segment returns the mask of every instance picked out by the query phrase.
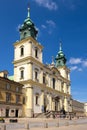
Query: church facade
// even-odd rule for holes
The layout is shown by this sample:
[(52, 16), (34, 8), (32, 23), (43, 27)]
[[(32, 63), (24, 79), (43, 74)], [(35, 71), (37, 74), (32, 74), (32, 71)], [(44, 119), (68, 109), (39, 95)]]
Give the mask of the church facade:
[(37, 34), (38, 32), (35, 26), (30, 17), (30, 10), (28, 7), (28, 13), (27, 17), (24, 21), (19, 30), (20, 32), (20, 40), (15, 43), (14, 44), (14, 62), (13, 60), (14, 68), (14, 80), (24, 85), (23, 89), (23, 93), (25, 96), (25, 102), (23, 105), (23, 116), (28, 117), (32, 117), (34, 113), (35, 114), (36, 114), (48, 111), (60, 111), (63, 109), (67, 112), (72, 111), (71, 107), (71, 103), (70, 78), (70, 71), (66, 65), (66, 58), (62, 50), (61, 44), (58, 53), (55, 59), (55, 63), (53, 60), (52, 63), (49, 65), (47, 65), (43, 64), (43, 47), (37, 40)]

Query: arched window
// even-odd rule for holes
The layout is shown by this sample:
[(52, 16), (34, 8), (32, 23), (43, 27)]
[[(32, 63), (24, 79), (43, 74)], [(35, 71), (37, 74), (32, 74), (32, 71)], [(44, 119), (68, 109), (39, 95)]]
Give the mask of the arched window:
[(38, 49), (39, 48), (35, 47), (35, 58), (38, 58)]
[(39, 95), (40, 94), (36, 93), (36, 97), (35, 102), (36, 105), (39, 105)]
[(55, 89), (55, 78), (53, 78), (53, 89)]
[(26, 36), (27, 32), (24, 32), (24, 39)]
[(36, 67), (35, 69), (35, 81), (37, 81), (38, 82), (39, 80), (38, 77), (39, 79), (38, 74), (39, 71)]
[(20, 70), (20, 79), (24, 79), (24, 67), (21, 67)]
[(20, 56), (23, 56), (24, 54), (24, 46), (21, 46), (20, 49)]

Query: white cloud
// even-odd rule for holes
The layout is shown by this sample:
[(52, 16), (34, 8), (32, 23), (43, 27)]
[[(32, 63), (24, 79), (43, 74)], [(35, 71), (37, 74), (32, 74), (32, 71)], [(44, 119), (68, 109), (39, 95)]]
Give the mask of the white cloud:
[(60, 5), (61, 4), (67, 8), (71, 10), (75, 10), (78, 5), (80, 4), (80, 0), (60, 0), (58, 1)]
[(77, 71), (82, 72), (83, 70), (84, 69), (77, 67), (79, 66), (71, 66), (70, 69), (72, 71)]
[(73, 66), (69, 68), (71, 69), (69, 70), (73, 71), (78, 69), (78, 67), (77, 66)]
[(53, 31), (56, 26), (56, 23), (52, 20), (47, 20), (46, 23), (41, 25), (42, 29), (46, 29), (46, 32), (48, 32), (48, 34), (52, 34)]
[(52, 0), (35, 0), (35, 2), (41, 6), (42, 6), (49, 9), (50, 10), (57, 10), (58, 7), (56, 3)]
[(44, 29), (48, 28), (44, 25), (42, 25), (40, 26)]
[(82, 59), (80, 58), (71, 58), (69, 61), (70, 64), (78, 64), (82, 63)]
[(86, 67), (87, 67), (87, 60), (84, 60), (83, 62), (83, 66)]
[(46, 22), (49, 26), (54, 27), (56, 26), (55, 22), (51, 20), (47, 20)]
[(78, 68), (78, 72), (79, 70), (80, 72), (84, 70), (82, 68)]
[(77, 58), (70, 58), (69, 62), (68, 63), (69, 67), (70, 65), (70, 70), (72, 71), (76, 70), (82, 72), (80, 71), (84, 71), (82, 70), (87, 67), (87, 59)]

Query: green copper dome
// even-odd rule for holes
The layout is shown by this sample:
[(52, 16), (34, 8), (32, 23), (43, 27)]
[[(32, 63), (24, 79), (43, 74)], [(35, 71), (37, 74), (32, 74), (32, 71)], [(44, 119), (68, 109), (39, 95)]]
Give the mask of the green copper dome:
[(20, 40), (24, 39), (30, 36), (34, 38), (35, 39), (36, 39), (38, 31), (37, 31), (35, 26), (34, 25), (34, 24), (30, 18), (30, 8), (28, 8), (28, 13), (27, 17), (24, 21), (24, 22), (21, 26), (19, 30), (20, 32)]
[(62, 50), (62, 47), (60, 42), (60, 46), (58, 54), (57, 54), (55, 59), (56, 61), (55, 66), (57, 67), (61, 66), (65, 66), (66, 64), (66, 58)]

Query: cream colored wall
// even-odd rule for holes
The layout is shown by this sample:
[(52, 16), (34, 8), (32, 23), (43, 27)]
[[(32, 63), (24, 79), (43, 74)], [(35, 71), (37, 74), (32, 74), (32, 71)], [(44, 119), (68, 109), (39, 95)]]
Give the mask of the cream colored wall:
[[(19, 44), (20, 45), (15, 46), (14, 55), (14, 60), (18, 60), (26, 57), (31, 55), (30, 51), (31, 53), (31, 42), (30, 44), (28, 40), (27, 42)], [(22, 45), (24, 48), (24, 55), (22, 56), (20, 56), (20, 49)]]
[[(33, 112), (35, 113), (39, 113), (41, 112), (41, 108), (44, 102), (44, 96), (47, 95), (47, 99), (49, 100), (49, 106), (47, 103), (47, 109), (51, 110), (55, 110), (55, 102), (51, 99), (54, 98), (56, 94), (57, 95), (61, 98), (62, 98), (59, 103), (58, 109), (59, 111), (59, 107), (62, 108), (64, 104), (65, 107), (65, 110), (68, 111), (68, 106), (67, 102), (68, 98), (67, 91), (67, 80), (65, 81), (64, 78), (67, 79), (69, 80), (69, 73), (66, 73), (66, 69), (64, 68), (59, 69), (60, 73), (60, 75), (55, 69), (55, 73), (56, 73), (54, 76), (53, 72), (49, 66), (49, 69), (48, 69), (43, 65), (40, 64), (41, 61), (42, 64), (42, 50), (39, 46), (38, 43), (34, 43), (32, 39), (32, 41), (29, 40), (25, 42), (21, 42), (20, 44), (15, 45), (15, 57), (14, 61), (19, 60), (25, 57), (32, 56), (35, 60), (40, 61), (38, 62), (36, 62), (31, 59), (32, 58), (28, 59), (27, 58), (24, 62), (23, 59), (20, 63), (20, 60), (17, 64), (15, 61), (14, 66), (14, 77), (15, 81), (19, 81), (18, 82), (22, 81), (26, 81), (30, 79), (32, 79), (34, 82), (35, 80), (35, 69), (38, 69), (38, 81), (35, 81), (39, 84), (36, 86), (32, 86), (31, 82), (29, 85), (28, 83), (24, 84), (24, 86), (26, 89), (25, 95), (27, 98), (26, 103), (23, 108), (24, 108), (23, 116), (24, 115), (28, 117), (32, 117)], [(44, 91), (44, 93), (42, 89), (41, 90), (43, 83), (43, 76), (44, 72), (46, 76), (46, 84), (44, 84), (44, 88), (45, 86), (46, 88)], [(39, 106), (37, 105), (35, 105), (35, 94), (38, 93), (39, 95)], [(20, 68), (23, 67), (24, 69), (24, 79), (20, 79)], [(20, 57), (20, 46), (21, 46), (24, 45), (24, 56), (22, 57)], [(38, 49), (38, 58), (35, 57), (35, 47), (39, 48)], [(55, 84), (55, 88), (54, 90), (53, 87), (53, 83), (52, 79), (55, 78), (56, 80)], [(61, 91), (61, 82), (63, 82), (63, 86), (64, 92)], [(49, 94), (49, 88), (52, 89), (53, 89)], [(66, 94), (66, 98), (64, 98), (65, 92)], [(70, 87), (69, 89), (69, 95), (70, 93)], [(60, 95), (59, 93), (60, 90)], [(63, 78), (61, 77), (65, 77)], [(64, 103), (63, 102), (64, 99)]]
[[(35, 58), (35, 48), (36, 46), (38, 48), (38, 58), (35, 59), (40, 60), (38, 61), (42, 62), (42, 50), (40, 49), (39, 48), (38, 45), (36, 45), (31, 41), (29, 40), (25, 42), (20, 44), (15, 45), (14, 50), (14, 59), (15, 61), (26, 57), (31, 56)], [(24, 55), (22, 56), (20, 56), (20, 50), (21, 46), (24, 46)]]
[[(42, 50), (37, 46), (39, 45), (35, 45), (33, 42), (32, 47), (32, 56), (36, 59), (42, 63)], [(38, 58), (35, 58), (35, 50), (36, 46), (38, 50)]]
[(65, 69), (61, 68), (59, 69), (57, 70), (59, 70), (61, 75), (65, 78), (67, 79), (67, 75)]
[(78, 113), (81, 114), (85, 112), (84, 107), (84, 103), (82, 103), (76, 100), (72, 100), (72, 109), (74, 113), (75, 111), (78, 115)]
[[(41, 113), (41, 90), (38, 88), (34, 86), (33, 94), (35, 95), (33, 95), (34, 99), (34, 113)], [(39, 97), (38, 101), (38, 105), (35, 104), (36, 98), (36, 96), (37, 92), (39, 96), (37, 97)]]

